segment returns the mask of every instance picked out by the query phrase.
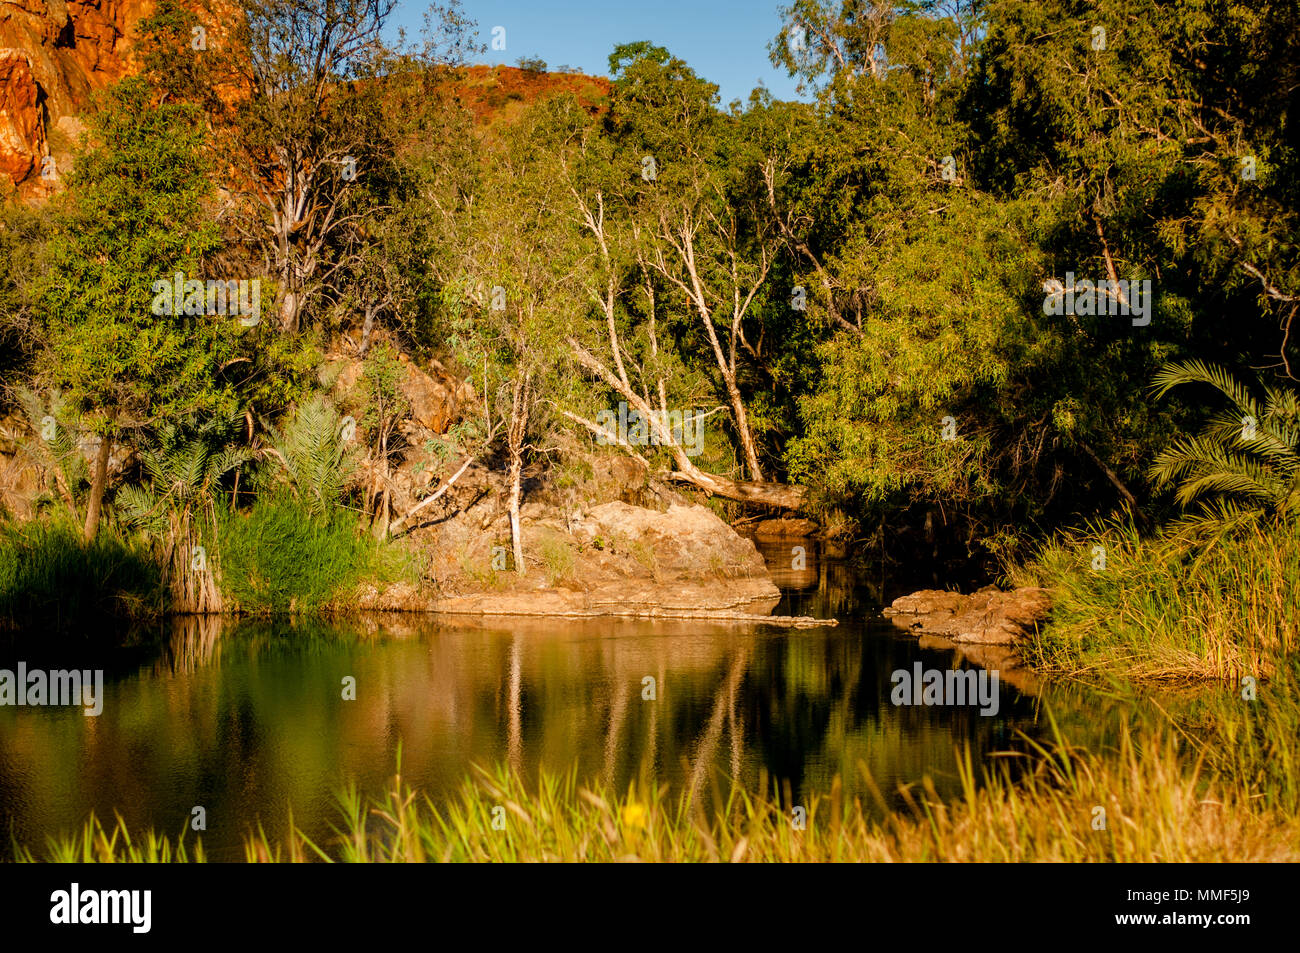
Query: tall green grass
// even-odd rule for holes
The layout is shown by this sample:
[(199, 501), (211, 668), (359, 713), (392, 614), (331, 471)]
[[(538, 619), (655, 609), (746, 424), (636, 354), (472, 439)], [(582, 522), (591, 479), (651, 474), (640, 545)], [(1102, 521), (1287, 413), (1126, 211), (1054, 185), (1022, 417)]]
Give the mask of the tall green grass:
[[(211, 564), (218, 567), (220, 585), (228, 602), (250, 612), (278, 612), (346, 609), (350, 596), (361, 583), (412, 579), (417, 573), (411, 556), (401, 544), (382, 544), (364, 531), (353, 513), (338, 507), (325, 516), (311, 515), (299, 502), (286, 497), (261, 498), (248, 512), (231, 512), (219, 507), (217, 545), (209, 548)], [(124, 535), (113, 526), (104, 527), (94, 540), (86, 543), (79, 528), (67, 520), (0, 521), (0, 626), (64, 628), (111, 616), (132, 621), (156, 618), (172, 608), (164, 582), (158, 547), (151, 547), (145, 534)]]
[(0, 522), (0, 625), (63, 628), (110, 616), (133, 619), (150, 618), (163, 612), (165, 598), (160, 571), (145, 542), (138, 537), (122, 537), (110, 531), (101, 532), (93, 541), (86, 542), (79, 528), (63, 519), (37, 519), (25, 522)]
[[(1044, 672), (1062, 674), (1100, 673), (1133, 679), (1220, 678), (1238, 683), (1245, 676), (1267, 678), (1300, 644), (1300, 521), (1274, 521), (1248, 515), (1213, 527), (1176, 524), (1155, 537), (1143, 538), (1131, 525), (1112, 521), (1058, 537), (1044, 547), (1030, 564), (1009, 574), (1016, 585), (1043, 585), (1053, 592), (1053, 606), (1050, 621), (1024, 649), (1025, 660)], [(1104, 549), (1105, 569), (1093, 568), (1100, 553)]]
[[(1295, 778), (1300, 777), (1300, 696), (1296, 669), (1290, 669), (1276, 694), (1254, 706), (1233, 704), (1202, 726), (1171, 718), (1161, 724), (1120, 732), (1118, 746), (1094, 753), (1072, 746), (1054, 726), (1046, 744), (1024, 739), (1028, 750), (977, 769), (968, 755), (960, 767), (962, 795), (945, 803), (928, 783), (906, 793), (910, 809), (880, 819), (860, 798), (845, 797), (838, 777), (829, 790), (803, 799), (807, 823), (796, 829), (789, 800), (733, 784), (714, 796), (708, 814), (699, 803), (644, 778), (623, 790), (579, 785), (574, 774), (544, 774), (533, 787), (503, 768), (476, 771), (454, 798), (435, 800), (412, 791), (397, 775), (383, 796), (365, 800), (352, 788), (340, 795), (342, 822), (332, 843), (316, 844), (297, 831), (276, 845), (259, 833), (245, 841), (248, 861), (331, 860), (350, 862), (466, 861), (883, 862), (1201, 862), (1300, 860), (1300, 805)], [(863, 766), (864, 780), (879, 805), (886, 802)], [(1097, 807), (1105, 809), (1104, 829), (1097, 829)], [(1230, 753), (1222, 745), (1234, 737), (1240, 742)]]
[(312, 515), (297, 501), (285, 496), (263, 496), (247, 513), (224, 511), (218, 521), (222, 591), (243, 611), (275, 613), (345, 607), (349, 594), (365, 581), (399, 579), (409, 570), (402, 551), (395, 545), (385, 546), (363, 531), (353, 513), (337, 507), (322, 515)]
[[(120, 814), (113, 826), (106, 826), (92, 813), (79, 832), (73, 836), (48, 840), (42, 861), (54, 863), (85, 863), (108, 862), (133, 863), (204, 863), (207, 859), (200, 841), (191, 847), (185, 843), (184, 834), (175, 839), (149, 831), (137, 836), (132, 836)], [(15, 845), (14, 858), (20, 862), (32, 862), (36, 859), (32, 852)]]
[[(1238, 787), (1206, 782), (1201, 765), (1186, 769), (1186, 754), (1171, 733), (1141, 743), (1126, 740), (1116, 754), (1104, 759), (1062, 746), (1041, 750), (1035, 767), (1018, 784), (997, 770), (981, 786), (968, 762), (963, 772), (964, 794), (955, 803), (943, 803), (929, 786), (913, 793), (911, 810), (877, 822), (859, 799), (845, 799), (841, 787), (806, 799), (804, 826), (793, 825), (790, 807), (737, 786), (711, 816), (660, 788), (634, 785), (626, 791), (578, 785), (572, 775), (544, 775), (533, 789), (503, 769), (479, 771), (453, 799), (431, 799), (394, 778), (393, 787), (379, 798), (363, 798), (352, 789), (341, 794), (342, 820), (332, 840), (317, 844), (299, 829), (273, 843), (260, 828), (245, 839), (245, 859), (250, 862), (865, 862), (1247, 862), (1300, 860), (1300, 820), (1247, 798)], [(93, 819), (81, 832), (49, 842), (42, 854), (17, 846), (18, 861), (138, 862), (203, 860), (202, 847), (148, 833), (132, 839), (121, 821), (109, 828)], [(1097, 808), (1105, 809), (1104, 828), (1099, 828)]]

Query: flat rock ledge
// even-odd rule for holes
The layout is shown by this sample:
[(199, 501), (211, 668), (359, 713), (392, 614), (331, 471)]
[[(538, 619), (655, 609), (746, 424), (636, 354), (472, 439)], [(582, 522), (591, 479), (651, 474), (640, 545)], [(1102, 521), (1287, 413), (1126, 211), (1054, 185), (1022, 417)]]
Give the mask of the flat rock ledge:
[(520, 512), (527, 550), (545, 544), (570, 553), (571, 564), (563, 574), (548, 572), (535, 556), (526, 576), (507, 571), (487, 571), (496, 544), (510, 537), (505, 507), (476, 504), (440, 524), (422, 542), (432, 556), (430, 578), (439, 580), (422, 585), (412, 582), (365, 588), (348, 603), (353, 609), (484, 617), (627, 618), (748, 623), (801, 628), (838, 624), (833, 620), (771, 615), (782, 595), (753, 540), (742, 537), (708, 507), (672, 502), (662, 511), (617, 500), (580, 508), (560, 506), (539, 490)]
[(584, 591), (557, 588), (487, 592), (432, 598), (405, 583), (378, 590), (372, 587), (359, 594), (355, 606), (366, 610), (423, 612), (452, 615), (547, 617), (584, 619), (609, 617), (676, 620), (701, 620), (761, 624), (797, 628), (838, 625), (835, 619), (768, 615), (780, 600), (780, 591), (769, 579), (750, 577), (699, 583), (678, 581), (660, 584), (633, 579)]
[(968, 595), (943, 590), (922, 590), (896, 599), (882, 612), (896, 627), (918, 635), (941, 636), (957, 643), (974, 643), (986, 645), (1012, 645), (1027, 637), (1047, 616), (1051, 607), (1051, 597), (1046, 589), (1025, 586), (1006, 593), (990, 586)]

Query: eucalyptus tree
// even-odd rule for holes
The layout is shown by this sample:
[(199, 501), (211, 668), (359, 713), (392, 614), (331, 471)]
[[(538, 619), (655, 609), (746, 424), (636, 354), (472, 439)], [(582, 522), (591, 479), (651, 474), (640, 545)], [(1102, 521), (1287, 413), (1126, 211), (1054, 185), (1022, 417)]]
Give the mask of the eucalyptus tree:
[[(767, 200), (761, 173), (766, 156), (741, 115), (726, 115), (717, 110), (717, 89), (664, 49), (644, 42), (619, 46), (609, 59), (615, 91), (604, 137), (589, 141), (585, 179), (570, 181), (578, 223), (595, 248), (596, 291), (588, 295), (602, 319), (598, 358), (594, 339), (574, 340), (575, 354), (588, 373), (624, 398), (653, 432), (655, 442), (671, 449), (677, 469), (670, 476), (732, 499), (796, 509), (803, 504), (803, 489), (769, 481), (762, 443), (770, 424), (753, 416), (754, 382), (767, 372), (765, 322), (773, 275), (782, 241), (766, 212)], [(706, 375), (728, 414), (747, 480), (711, 473), (698, 467), (667, 423), (667, 392), (663, 375), (675, 360), (692, 374)], [(635, 385), (625, 365), (628, 341), (620, 340), (620, 324), (630, 342), (644, 334), (653, 379)]]
[(520, 519), (523, 467), (531, 457), (548, 452), (555, 409), (572, 382), (566, 338), (582, 300), (575, 274), (574, 233), (560, 212), (566, 197), (557, 169), (560, 154), (566, 147), (562, 131), (547, 121), (546, 111), (534, 110), (510, 128), (481, 177), (478, 190), (449, 221), (456, 237), (442, 294), (451, 329), (450, 342), (459, 361), (481, 381), (484, 406), (482, 437), (487, 445), (501, 432), (507, 473), (509, 520), (515, 572), (527, 573)]
[(695, 76), (685, 63), (660, 49), (639, 49), (629, 58), (619, 49), (611, 58), (616, 94), (613, 115), (619, 144), (645, 153), (638, 158), (641, 182), (633, 199), (634, 214), (642, 224), (641, 261), (669, 286), (673, 294), (697, 317), (731, 414), (750, 480), (763, 482), (764, 470), (739, 382), (739, 360), (751, 307), (771, 272), (778, 242), (764, 216), (754, 216), (735, 180), (737, 156), (729, 147), (727, 123), (716, 111), (717, 87)]
[(330, 242), (359, 221), (359, 210), (348, 200), (375, 175), (386, 158), (382, 100), (375, 80), (387, 54), (381, 33), (396, 4), (394, 0), (253, 0), (244, 6), (245, 24), (238, 42), (245, 55), (250, 94), (239, 106), (232, 131), (238, 146), (237, 190), (258, 213), (257, 218), (242, 227), (251, 243), (264, 248), (279, 286), (279, 323), (284, 330), (296, 331), (313, 295), (322, 289), (322, 268), (330, 267)]
[(769, 47), (772, 62), (787, 69), (803, 90), (814, 95), (813, 115), (804, 120), (802, 134), (791, 139), (783, 188), (772, 182), (772, 213), (800, 266), (815, 303), (837, 327), (858, 335), (880, 294), (875, 271), (898, 243), (899, 223), (917, 216), (923, 224), (944, 213), (943, 203), (928, 202), (936, 184), (950, 195), (967, 184), (964, 128), (955, 115), (955, 93), (974, 62), (979, 25), (978, 3), (888, 3), (877, 0), (800, 0), (781, 10), (784, 25)]
[(384, 37), (397, 0), (246, 0), (236, 45), (243, 55), (242, 71), (249, 93), (237, 103), (229, 129), (234, 188), (244, 205), (232, 218), (248, 244), (264, 254), (279, 285), (279, 324), (286, 332), (300, 329), (304, 315), (345, 293), (351, 273), (367, 268), (357, 257), (372, 226), (368, 218), (399, 199), (402, 169), (397, 153), (424, 113), (427, 74), (461, 63), (470, 50), (465, 35), (469, 24), (455, 3), (429, 8), (425, 45), (419, 50), (393, 50)]

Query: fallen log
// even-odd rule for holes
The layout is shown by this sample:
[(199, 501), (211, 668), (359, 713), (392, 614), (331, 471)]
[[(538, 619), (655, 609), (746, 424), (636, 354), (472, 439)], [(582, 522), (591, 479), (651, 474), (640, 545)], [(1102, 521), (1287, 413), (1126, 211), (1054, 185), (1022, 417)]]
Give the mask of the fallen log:
[(666, 609), (660, 607), (603, 609), (597, 610), (531, 611), (519, 608), (505, 609), (443, 609), (436, 606), (426, 611), (444, 615), (462, 615), (504, 617), (536, 617), (586, 619), (607, 618), (639, 618), (669, 621), (690, 620), (754, 623), (794, 628), (808, 628), (839, 625), (837, 619), (820, 619), (803, 616), (771, 616), (733, 611), (688, 610)]
[(399, 528), (413, 516), (443, 496), (476, 459), (474, 456), (469, 456), (458, 470), (435, 492), (422, 500), (390, 525), (388, 531), (389, 535), (396, 535)]

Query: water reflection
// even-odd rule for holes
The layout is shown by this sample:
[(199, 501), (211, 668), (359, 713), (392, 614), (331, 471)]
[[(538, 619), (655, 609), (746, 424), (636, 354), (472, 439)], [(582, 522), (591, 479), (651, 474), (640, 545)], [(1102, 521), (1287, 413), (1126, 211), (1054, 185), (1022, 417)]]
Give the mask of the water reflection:
[[(392, 773), (400, 742), (403, 778), (439, 797), (457, 790), (471, 763), (505, 762), (531, 779), (541, 766), (623, 786), (636, 777), (653, 777), (704, 799), (730, 776), (794, 800), (827, 790), (839, 774), (849, 795), (869, 793), (860, 764), (898, 807), (897, 788), (931, 777), (941, 795), (956, 795), (956, 752), (969, 744), (976, 758), (1014, 746), (1016, 729), (1040, 732), (1039, 703), (1005, 682), (997, 717), (982, 717), (974, 707), (897, 707), (890, 703), (890, 673), (920, 660), (927, 669), (970, 665), (947, 646), (926, 645), (873, 619), (876, 603), (845, 562), (810, 546), (806, 564), (787, 573), (764, 546), (786, 592), (778, 612), (839, 617), (839, 627), (801, 630), (688, 622), (535, 620), (439, 622), (426, 617), (383, 615), (330, 624), (185, 618), (177, 620), (146, 662), (110, 675), (103, 716), (87, 719), (77, 710), (0, 708), (0, 817), (6, 834), (39, 846), (47, 834), (74, 829), (90, 810), (175, 834), (185, 828), (194, 805), (207, 809), (205, 844), (215, 858), (238, 858), (243, 835), (260, 821), (272, 837), (281, 833), (288, 813), (314, 837), (329, 840), (338, 816), (333, 796), (343, 780), (355, 780), (363, 791), (381, 792)], [(0, 667), (10, 667), (25, 649), (9, 645), (0, 656)], [(356, 700), (343, 699), (344, 678), (355, 678)]]

